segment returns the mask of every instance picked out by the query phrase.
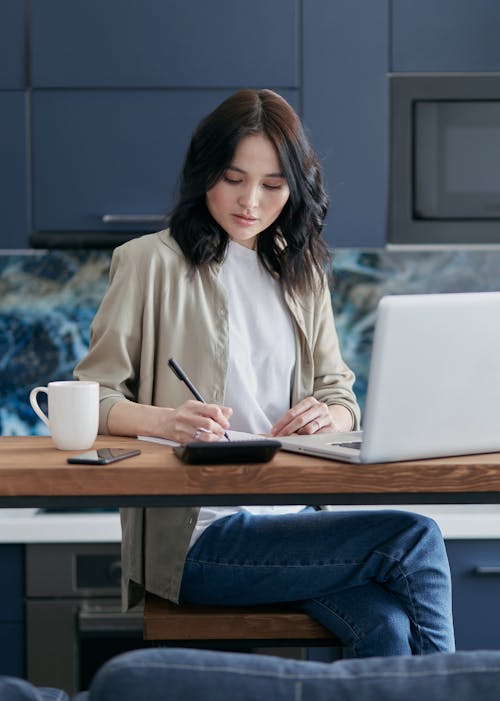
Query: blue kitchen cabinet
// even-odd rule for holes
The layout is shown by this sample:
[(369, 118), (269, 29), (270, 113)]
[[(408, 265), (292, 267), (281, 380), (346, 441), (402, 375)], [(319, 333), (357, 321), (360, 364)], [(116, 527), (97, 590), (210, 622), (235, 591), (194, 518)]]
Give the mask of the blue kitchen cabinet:
[(304, 120), (323, 165), (330, 202), (330, 208), (324, 235), (331, 247), (382, 247), (386, 237), (387, 166), (387, 83), (388, 9), (386, 0), (303, 0), (303, 69), (302, 102)]
[(391, 71), (396, 72), (457, 72), (500, 71), (500, 3), (495, 0), (420, 0), (395, 0), (391, 5), (392, 44), (391, 49)]
[(0, 548), (1, 593), (0, 598), (0, 675), (24, 676), (24, 661), (25, 654), (24, 623), (24, 545), (2, 544)]
[(25, 249), (28, 245), (28, 222), (29, 218), (28, 209), (28, 170), (26, 144), (26, 93), (21, 90), (0, 90), (0, 245), (0, 249)]
[(500, 649), (500, 540), (465, 540), (447, 540), (446, 544), (452, 576), (453, 592), (453, 608), (457, 650), (487, 649)]
[[(33, 240), (36, 245), (45, 246), (55, 242), (62, 246), (78, 245), (82, 235), (89, 242), (88, 234), (93, 232), (92, 245), (102, 247), (116, 244), (122, 231), (124, 236), (159, 229), (163, 224), (163, 218), (173, 204), (177, 181), (192, 132), (199, 120), (222, 100), (231, 94), (233, 90), (34, 90), (32, 97), (33, 202)], [(283, 95), (296, 104), (296, 91), (285, 90)]]
[(0, 248), (26, 248), (28, 244), (28, 196), (26, 138), (26, 101), (25, 94), (26, 76), (25, 53), (25, 20), (24, 11), (25, 3), (18, 0), (1, 0), (0, 5)]
[(32, 170), (32, 244), (39, 247), (62, 246), (113, 247), (130, 236), (159, 229), (174, 201), (176, 185), (191, 134), (200, 118), (240, 87), (272, 87), (296, 104), (299, 87), (298, 51), (299, 47), (299, 0), (253, 0), (219, 0), (215, 5), (201, 0), (145, 0), (139, 4), (130, 0), (74, 0), (47, 0), (31, 5), (31, 46), (32, 112), (31, 116)]
[(170, 0), (166, 3), (155, 0), (72, 0), (46, 0), (31, 3), (32, 77), (33, 87), (169, 87), (173, 88), (198, 87), (224, 88), (243, 87), (295, 87), (298, 83), (298, 0), (218, 0), (214, 3), (203, 0)]
[(7, 89), (24, 89), (26, 77), (25, 58), (25, 20), (24, 11), (25, 3), (20, 0), (1, 0), (0, 5), (0, 90)]

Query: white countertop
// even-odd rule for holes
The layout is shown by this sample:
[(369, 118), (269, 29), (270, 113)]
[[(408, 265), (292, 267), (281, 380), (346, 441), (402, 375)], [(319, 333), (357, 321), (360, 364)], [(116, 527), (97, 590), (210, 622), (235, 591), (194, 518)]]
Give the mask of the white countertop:
[[(0, 543), (87, 542), (120, 542), (121, 534), (119, 516), (118, 512), (56, 513), (39, 513), (37, 509), (0, 509)], [(452, 539), (487, 539), (500, 538), (500, 505), (434, 505), (424, 506), (418, 505), (384, 506), (331, 506), (331, 510), (352, 510), (394, 508), (419, 512), (434, 518), (440, 526), (445, 538)]]
[(0, 509), (0, 543), (36, 543), (55, 542), (59, 543), (112, 542), (120, 542), (121, 538), (120, 520), (118, 512), (66, 513), (38, 513), (38, 509)]
[(426, 505), (416, 505), (368, 506), (331, 506), (330, 509), (340, 510), (393, 509), (400, 509), (424, 514), (434, 519), (441, 528), (444, 538), (449, 539), (500, 539), (500, 504), (480, 504)]

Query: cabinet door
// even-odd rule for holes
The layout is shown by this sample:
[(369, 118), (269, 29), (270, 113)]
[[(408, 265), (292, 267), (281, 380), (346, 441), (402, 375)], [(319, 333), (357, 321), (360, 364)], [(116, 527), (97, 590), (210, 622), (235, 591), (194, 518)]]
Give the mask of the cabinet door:
[[(59, 231), (70, 237), (78, 232), (141, 232), (155, 230), (161, 226), (163, 217), (173, 205), (177, 181), (192, 132), (199, 120), (233, 91), (90, 90), (34, 91), (32, 102), (33, 156), (33, 200), (35, 232)], [(293, 92), (284, 91), (284, 95), (292, 102), (297, 102)]]
[(0, 621), (21, 622), (24, 620), (24, 546), (20, 545), (2, 544), (0, 547), (0, 572), (2, 572), (0, 603)]
[(500, 540), (448, 540), (446, 544), (451, 568), (453, 589), (453, 607), (457, 650), (485, 649), (500, 649), (500, 628), (497, 624), (500, 619)]
[(24, 648), (25, 648), (24, 623), (9, 623), (0, 621), (0, 675), (16, 676), (23, 677), (25, 673)]
[(24, 672), (24, 545), (0, 545), (0, 570), (2, 574), (0, 594), (0, 674), (19, 676), (23, 676)]
[(330, 245), (334, 247), (368, 247), (384, 245), (386, 232), (387, 166), (387, 0), (304, 0), (303, 41), (303, 116), (324, 167), (328, 193), (331, 201), (325, 234)]
[(0, 132), (0, 249), (23, 249), (28, 245), (28, 202), (26, 136), (25, 130), (26, 126), (25, 109), (26, 97), (24, 91), (0, 91), (0, 113), (1, 117)]
[(494, 0), (421, 0), (398, 0), (391, 3), (392, 45), (392, 72), (428, 71), (500, 71), (500, 3)]
[(24, 10), (25, 3), (20, 0), (1, 0), (0, 5), (0, 89), (20, 89), (25, 87), (25, 67)]
[(231, 87), (235, 86), (282, 87), (297, 86), (298, 0), (218, 0), (214, 3), (206, 0), (112, 0), (45, 0), (31, 4), (32, 30), (32, 78), (34, 87)]

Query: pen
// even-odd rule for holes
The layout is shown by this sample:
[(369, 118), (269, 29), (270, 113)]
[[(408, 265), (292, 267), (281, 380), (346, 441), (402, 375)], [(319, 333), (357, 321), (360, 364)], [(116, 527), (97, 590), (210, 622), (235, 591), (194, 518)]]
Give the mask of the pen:
[[(196, 388), (192, 383), (186, 374), (173, 358), (168, 359), (168, 365), (178, 378), (180, 380), (186, 385), (194, 397), (199, 401), (203, 403), (206, 403), (202, 396)], [(230, 441), (228, 434), (224, 431), (224, 435), (227, 440)]]

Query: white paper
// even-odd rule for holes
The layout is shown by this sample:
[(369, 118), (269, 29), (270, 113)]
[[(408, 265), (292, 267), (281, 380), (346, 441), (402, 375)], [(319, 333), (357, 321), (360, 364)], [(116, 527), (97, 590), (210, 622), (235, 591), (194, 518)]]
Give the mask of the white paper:
[[(260, 440), (266, 437), (261, 435), (232, 430), (227, 431), (228, 436), (231, 441), (254, 440)], [(136, 439), (153, 442), (174, 447), (179, 445), (179, 443), (171, 440), (152, 436), (138, 435)]]

